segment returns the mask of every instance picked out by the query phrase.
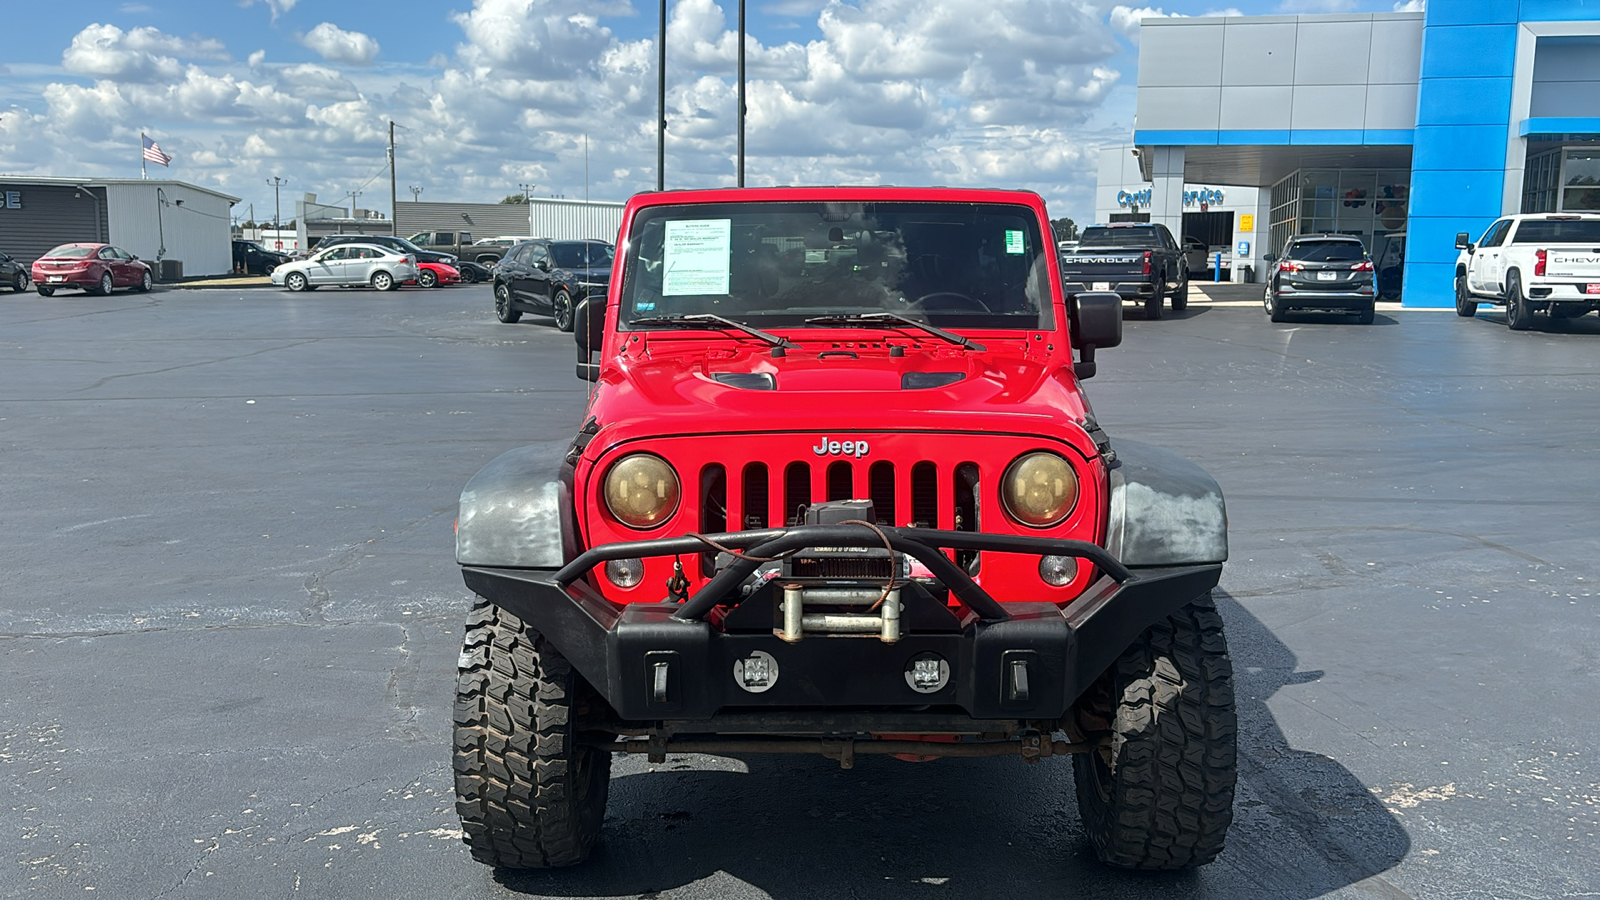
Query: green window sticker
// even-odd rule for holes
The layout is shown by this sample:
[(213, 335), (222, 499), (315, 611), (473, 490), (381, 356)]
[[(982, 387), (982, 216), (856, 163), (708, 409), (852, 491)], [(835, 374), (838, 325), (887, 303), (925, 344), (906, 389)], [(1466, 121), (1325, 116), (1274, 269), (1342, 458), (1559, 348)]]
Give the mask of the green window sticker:
[(1008, 230), (1005, 231), (1005, 253), (1013, 255), (1020, 255), (1025, 253), (1024, 234), (1023, 230)]
[(731, 219), (726, 219), (667, 221), (665, 231), (663, 296), (698, 295), (727, 295), (730, 288)]

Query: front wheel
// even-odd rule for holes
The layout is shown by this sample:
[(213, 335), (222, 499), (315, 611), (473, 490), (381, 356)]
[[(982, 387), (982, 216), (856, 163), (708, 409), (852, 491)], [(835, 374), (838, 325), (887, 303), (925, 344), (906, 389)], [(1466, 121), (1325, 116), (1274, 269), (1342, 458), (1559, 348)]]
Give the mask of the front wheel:
[(394, 290), (398, 285), (391, 274), (387, 272), (379, 272), (372, 275), (371, 284), (373, 288), (379, 291), (387, 291)]
[(504, 283), (499, 283), (494, 286), (495, 302), (495, 310), (498, 321), (508, 324), (513, 324), (519, 321), (521, 317), (521, 312), (513, 307), (509, 286)]
[(308, 287), (308, 279), (304, 274), (297, 272), (291, 272), (286, 276), (284, 284), (287, 289), (292, 292), (305, 291)]
[(582, 728), (603, 703), (563, 656), (540, 634), (510, 613), (480, 598), (471, 611), (458, 669), (453, 748), (457, 806), (465, 841), (475, 859), (491, 866), (528, 869), (570, 866), (586, 860), (598, 839), (609, 792), (611, 752), (583, 743)]
[(556, 326), (560, 332), (571, 332), (574, 326), (573, 305), (569, 292), (565, 289), (559, 289), (552, 300), (552, 311)]
[(142, 293), (147, 293), (151, 291), (153, 286), (153, 281), (152, 276), (149, 270), (146, 270), (142, 273), (140, 283), (137, 290)]
[(1507, 275), (1506, 292), (1506, 318), (1509, 329), (1518, 331), (1527, 330), (1533, 325), (1533, 312), (1529, 303), (1523, 294), (1518, 273), (1512, 272)]
[(438, 284), (438, 275), (432, 271), (424, 268), (418, 275), (418, 282), (421, 287), (428, 288), (435, 288)]
[(1472, 297), (1467, 287), (1465, 275), (1458, 275), (1455, 281), (1455, 308), (1457, 316), (1470, 319), (1476, 315), (1479, 303)]
[(465, 284), (474, 284), (479, 280), (476, 272), (472, 267), (462, 266), (459, 270), (461, 282)]
[(1074, 707), (1079, 727), (1090, 738), (1104, 741), (1100, 749), (1073, 757), (1077, 796), (1083, 824), (1098, 858), (1109, 865), (1141, 869), (1178, 869), (1209, 863), (1223, 850), (1237, 781), (1236, 714), (1231, 665), (1220, 616), (1207, 593), (1149, 629), (1113, 663)]

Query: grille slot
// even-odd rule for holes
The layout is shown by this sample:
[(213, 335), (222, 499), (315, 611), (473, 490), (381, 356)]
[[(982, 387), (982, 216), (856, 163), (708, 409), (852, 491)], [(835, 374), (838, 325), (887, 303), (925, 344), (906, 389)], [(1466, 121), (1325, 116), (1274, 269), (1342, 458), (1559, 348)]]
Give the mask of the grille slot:
[(917, 527), (936, 528), (939, 524), (939, 505), (937, 467), (929, 461), (915, 463), (911, 471), (911, 523)]
[(746, 465), (743, 472), (742, 497), (740, 507), (744, 529), (758, 529), (767, 527), (770, 507), (769, 471), (766, 463), (756, 462)]
[(841, 460), (830, 464), (826, 471), (826, 497), (828, 501), (854, 499), (853, 470), (851, 463)]
[(895, 475), (893, 463), (886, 461), (879, 461), (872, 464), (869, 470), (869, 497), (873, 501), (877, 525), (894, 525), (897, 518)]
[[(727, 531), (727, 482), (725, 468), (720, 464), (710, 464), (702, 470), (700, 478), (701, 516), (700, 529), (701, 533), (715, 534)], [(701, 572), (709, 577), (715, 573), (715, 553), (700, 553)]]
[(786, 526), (798, 525), (802, 520), (803, 511), (812, 501), (810, 465), (801, 461), (791, 462), (784, 470), (784, 517)]
[[(958, 531), (975, 532), (980, 530), (978, 497), (979, 483), (979, 469), (976, 463), (964, 462), (955, 467), (953, 475), (954, 504), (955, 508), (954, 529)], [(977, 575), (980, 559), (978, 551), (957, 550), (955, 562), (970, 574)]]

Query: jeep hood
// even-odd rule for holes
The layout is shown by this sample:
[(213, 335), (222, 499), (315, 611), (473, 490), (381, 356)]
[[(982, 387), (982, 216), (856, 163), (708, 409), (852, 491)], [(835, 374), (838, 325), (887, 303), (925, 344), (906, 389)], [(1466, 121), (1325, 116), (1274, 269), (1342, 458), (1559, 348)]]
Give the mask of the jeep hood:
[(1081, 428), (1063, 427), (1069, 422), (1084, 423), (1088, 409), (1062, 352), (1047, 344), (1047, 334), (1034, 346), (1024, 340), (980, 338), (989, 348), (981, 354), (938, 342), (903, 345), (903, 355), (892, 355), (886, 342), (800, 340), (801, 347), (778, 357), (756, 342), (679, 351), (663, 347), (664, 341), (649, 342), (643, 350), (624, 353), (604, 366), (600, 383), (607, 420), (589, 450), (596, 452), (634, 438), (694, 434), (818, 431), (900, 431), (1026, 433), (1068, 438), (1090, 455), (1094, 450)]

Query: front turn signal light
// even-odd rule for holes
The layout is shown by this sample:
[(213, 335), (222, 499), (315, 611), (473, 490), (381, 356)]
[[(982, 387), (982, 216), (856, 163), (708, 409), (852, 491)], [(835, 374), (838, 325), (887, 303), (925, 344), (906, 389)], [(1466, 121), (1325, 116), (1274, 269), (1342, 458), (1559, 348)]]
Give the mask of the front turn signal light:
[(661, 524), (676, 511), (681, 493), (679, 480), (671, 466), (659, 457), (649, 454), (639, 453), (624, 457), (611, 466), (604, 480), (604, 497), (607, 507), (618, 520), (634, 528), (648, 528)]
[(1002, 499), (1007, 511), (1013, 518), (1030, 527), (1049, 527), (1065, 519), (1074, 507), (1078, 494), (1078, 480), (1072, 465), (1056, 454), (1045, 452), (1033, 452), (1020, 457), (1007, 468), (1001, 488)]

